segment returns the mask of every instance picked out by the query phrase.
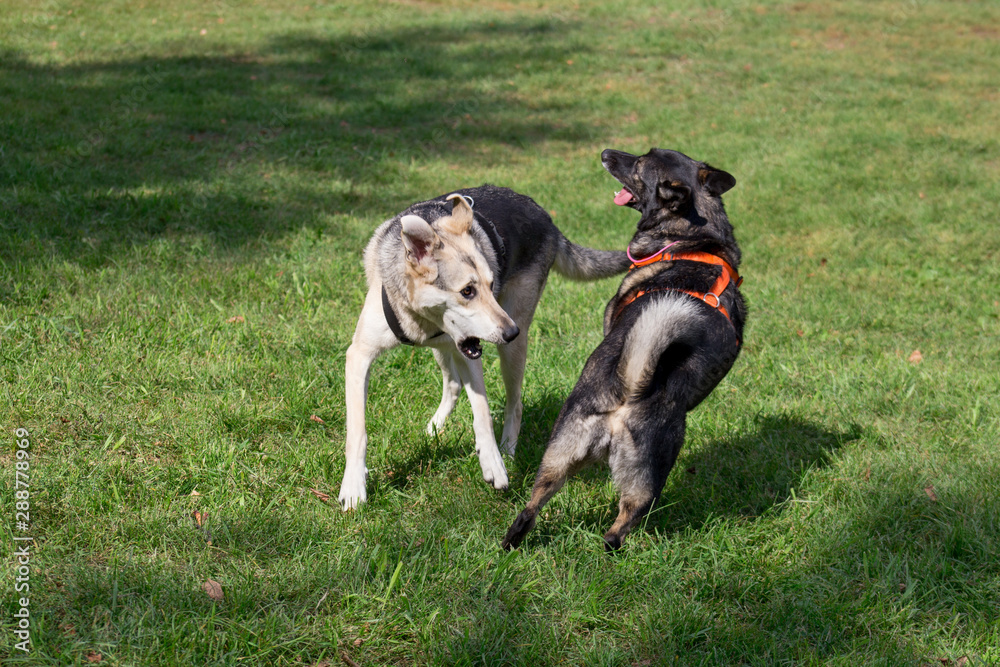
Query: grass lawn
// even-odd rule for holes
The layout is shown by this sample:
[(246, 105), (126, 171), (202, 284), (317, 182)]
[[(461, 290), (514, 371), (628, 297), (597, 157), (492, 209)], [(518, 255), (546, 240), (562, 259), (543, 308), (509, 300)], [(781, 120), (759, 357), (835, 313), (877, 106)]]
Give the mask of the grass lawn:
[[(0, 13), (0, 510), (2, 514), (0, 660), (6, 665), (694, 665), (1000, 665), (1000, 236), (997, 225), (1000, 190), (1000, 8), (994, 3), (921, 0), (622, 2), (366, 2), (9, 0)], [(369, 504), (346, 514), (335, 503), (344, 463), (344, 357), (365, 292), (360, 254), (374, 227), (412, 202), (485, 181), (512, 187), (539, 200), (570, 239), (595, 247), (623, 248), (638, 216), (611, 203), (616, 184), (598, 162), (604, 147), (642, 153), (652, 146), (677, 149), (735, 174), (739, 184), (725, 198), (743, 253), (743, 289), (751, 308), (744, 352), (729, 376), (689, 418), (687, 442), (656, 510), (616, 556), (604, 555), (601, 537), (616, 513), (616, 495), (605, 469), (587, 470), (556, 496), (519, 552), (503, 553), (498, 543), (527, 497), (555, 416), (600, 336), (601, 316), (618, 280), (579, 285), (553, 275), (530, 333), (524, 428), (508, 492), (496, 493), (480, 479), (466, 399), (438, 438), (422, 431), (440, 399), (440, 377), (428, 351), (397, 348), (374, 365), (369, 404)], [(504, 396), (494, 348), (483, 358), (497, 428)], [(17, 648), (21, 608), (29, 615), (30, 652)], [(13, 554), (28, 545), (27, 566)]]

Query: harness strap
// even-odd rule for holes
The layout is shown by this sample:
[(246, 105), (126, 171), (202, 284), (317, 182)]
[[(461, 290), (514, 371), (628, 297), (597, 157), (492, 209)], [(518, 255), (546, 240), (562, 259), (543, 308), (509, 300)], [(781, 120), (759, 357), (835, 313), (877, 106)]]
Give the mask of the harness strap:
[(721, 295), (732, 281), (738, 288), (742, 284), (742, 279), (729, 263), (717, 256), (703, 252), (677, 253), (667, 253), (665, 248), (658, 253), (633, 263), (628, 271), (659, 261), (667, 261), (684, 260), (716, 265), (721, 267), (721, 273), (707, 292), (700, 292), (678, 288), (660, 287), (640, 290), (623, 301), (617, 308), (612, 318), (612, 322), (616, 321), (621, 315), (625, 308), (644, 295), (656, 292), (671, 291), (682, 292), (702, 301), (719, 311), (732, 325), (732, 320), (728, 311), (721, 303)]

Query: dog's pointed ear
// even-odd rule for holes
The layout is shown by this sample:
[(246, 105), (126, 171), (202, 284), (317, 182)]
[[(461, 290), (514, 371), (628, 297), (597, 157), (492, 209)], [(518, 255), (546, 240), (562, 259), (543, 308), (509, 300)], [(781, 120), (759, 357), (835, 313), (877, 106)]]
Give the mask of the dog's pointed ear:
[(680, 211), (689, 203), (691, 196), (691, 189), (686, 185), (679, 181), (673, 181), (660, 184), (657, 189), (658, 196), (663, 202), (664, 208), (676, 213)]
[(427, 270), (435, 266), (435, 260), (432, 253), (440, 244), (440, 240), (429, 223), (417, 215), (406, 215), (401, 218), (401, 238), (405, 251), (405, 257), (408, 264), (416, 270), (421, 271)]
[(470, 230), (473, 219), (473, 214), (472, 209), (464, 196), (454, 193), (446, 197), (446, 200), (452, 201), (453, 207), (450, 217), (441, 220), (437, 225), (443, 230), (453, 234), (462, 234), (466, 233)]
[(706, 168), (699, 169), (698, 176), (701, 183), (709, 194), (715, 196), (719, 196), (731, 189), (736, 185), (736, 180), (732, 175), (727, 172), (706, 166)]

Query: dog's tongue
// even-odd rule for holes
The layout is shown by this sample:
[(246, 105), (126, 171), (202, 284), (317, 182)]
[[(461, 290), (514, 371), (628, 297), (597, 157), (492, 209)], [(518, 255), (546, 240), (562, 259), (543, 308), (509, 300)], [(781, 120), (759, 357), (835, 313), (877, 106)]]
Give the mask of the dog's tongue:
[(632, 200), (633, 196), (631, 192), (626, 188), (623, 187), (620, 192), (617, 193), (614, 198), (614, 203), (617, 205), (622, 206), (626, 204)]

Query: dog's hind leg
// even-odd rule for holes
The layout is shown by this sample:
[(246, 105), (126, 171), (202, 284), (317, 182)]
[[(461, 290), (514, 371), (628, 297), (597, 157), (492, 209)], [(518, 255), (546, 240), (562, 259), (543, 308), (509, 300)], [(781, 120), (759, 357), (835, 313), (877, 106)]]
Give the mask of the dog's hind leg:
[(442, 398), (438, 408), (428, 424), (426, 430), (429, 436), (436, 432), (441, 431), (446, 420), (454, 408), (462, 388), (460, 376), (452, 356), (435, 348), (431, 349), (442, 372), (443, 380)]
[(620, 443), (609, 458), (609, 464), (615, 484), (620, 493), (619, 513), (612, 526), (604, 536), (606, 551), (613, 551), (620, 548), (625, 537), (647, 514), (661, 493), (667, 477), (675, 462), (683, 441), (685, 428), (684, 413), (673, 419), (665, 427), (659, 429), (646, 425), (633, 433), (642, 441), (637, 444), (629, 434), (624, 442)]
[(505, 389), (505, 413), (500, 445), (503, 452), (511, 456), (515, 454), (523, 414), (522, 395), (530, 327), (538, 303), (545, 285), (545, 278), (540, 282), (529, 274), (511, 281), (505, 288), (501, 301), (501, 305), (518, 327), (521, 333), (507, 344), (498, 346), (498, 352)]
[(503, 452), (511, 456), (515, 454), (521, 424), (523, 409), (522, 400), (522, 390), (528, 345), (527, 325), (523, 326), (515, 319), (520, 329), (520, 335), (511, 342), (504, 345), (498, 346), (501, 370), (505, 388), (505, 409), (503, 429), (500, 444)]
[[(564, 413), (556, 424), (553, 438), (548, 445), (537, 473), (529, 502), (510, 527), (501, 544), (503, 549), (508, 550), (517, 548), (534, 525), (538, 514), (543, 506), (562, 488), (568, 478), (598, 454), (593, 446), (598, 432), (603, 426), (603, 420), (597, 417), (592, 418), (586, 422), (573, 418), (566, 418)], [(560, 428), (561, 423), (572, 424), (568, 427)]]
[(481, 360), (469, 360), (463, 357), (457, 357), (457, 350), (452, 358), (460, 374), (471, 404), (476, 447), (484, 480), (497, 489), (506, 489), (509, 485), (508, 475), (496, 443), (492, 420), (488, 404)]

